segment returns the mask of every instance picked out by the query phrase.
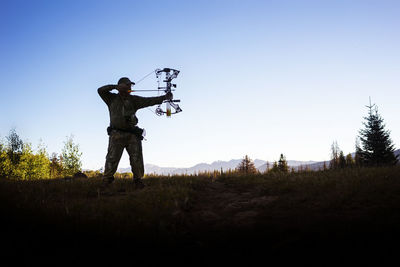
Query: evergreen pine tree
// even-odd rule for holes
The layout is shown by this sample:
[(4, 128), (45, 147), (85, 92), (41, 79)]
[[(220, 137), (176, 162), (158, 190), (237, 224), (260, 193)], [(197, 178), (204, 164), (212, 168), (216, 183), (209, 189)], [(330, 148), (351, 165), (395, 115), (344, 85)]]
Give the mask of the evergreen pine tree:
[(340, 151), (338, 160), (338, 164), (339, 168), (343, 168), (342, 169), (346, 167), (346, 159), (343, 152), (344, 151)]
[(387, 130), (385, 130), (385, 125), (383, 122), (383, 118), (379, 115), (378, 110), (375, 104), (371, 105), (371, 102), (367, 108), (369, 109), (367, 117), (364, 117), (365, 121), (363, 124), (364, 128), (359, 131), (359, 136), (362, 146), (360, 153), (361, 153), (361, 165), (372, 166), (393, 165), (398, 162), (398, 160), (394, 153), (395, 149), (391, 139), (390, 138), (390, 132)]
[(272, 167), (270, 170), (272, 172), (279, 172), (279, 169), (278, 164), (275, 160)]
[(326, 161), (324, 161), (323, 164), (323, 169), (324, 171), (327, 170)]
[(354, 160), (351, 154), (350, 153), (348, 154), (347, 155), (345, 159), (345, 163), (346, 167), (353, 167), (354, 163)]
[(246, 155), (244, 159), (240, 162), (237, 168), (237, 170), (239, 173), (248, 174), (254, 174), (258, 172), (252, 160)]
[(266, 169), (265, 173), (269, 172), (270, 168), (270, 164), (268, 160), (266, 164)]
[(280, 158), (278, 162), (278, 168), (280, 172), (282, 172), (286, 173), (290, 170), (289, 169), (286, 159), (282, 153), (280, 156)]

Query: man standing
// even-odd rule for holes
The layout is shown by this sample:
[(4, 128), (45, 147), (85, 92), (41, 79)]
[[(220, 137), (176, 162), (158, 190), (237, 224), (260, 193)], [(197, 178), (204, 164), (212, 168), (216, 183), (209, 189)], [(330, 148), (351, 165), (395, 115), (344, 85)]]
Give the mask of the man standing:
[[(142, 189), (144, 186), (141, 180), (144, 174), (144, 168), (141, 142), (143, 138), (143, 129), (136, 126), (138, 122), (136, 115), (136, 110), (161, 103), (165, 100), (169, 100), (173, 98), (172, 93), (167, 93), (166, 95), (157, 97), (142, 97), (130, 94), (131, 87), (136, 83), (130, 81), (128, 77), (123, 77), (119, 80), (117, 85), (106, 85), (99, 88), (98, 92), (100, 96), (107, 105), (109, 110), (110, 118), (110, 125), (107, 129), (109, 136), (109, 142), (103, 178), (103, 185), (107, 186), (114, 181), (114, 175), (117, 170), (120, 159), (125, 148), (128, 152), (135, 185)], [(118, 90), (118, 94), (110, 93), (114, 89)]]

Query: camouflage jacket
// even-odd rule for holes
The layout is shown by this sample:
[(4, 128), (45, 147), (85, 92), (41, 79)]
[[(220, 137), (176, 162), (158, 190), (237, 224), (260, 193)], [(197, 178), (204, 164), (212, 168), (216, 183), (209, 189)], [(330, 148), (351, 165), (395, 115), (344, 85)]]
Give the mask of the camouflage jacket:
[(116, 85), (106, 85), (99, 88), (98, 92), (100, 96), (107, 105), (109, 110), (110, 118), (110, 126), (114, 128), (126, 130), (131, 130), (138, 122), (136, 115), (136, 111), (139, 109), (158, 104), (160, 104), (166, 99), (165, 96), (153, 97), (142, 97), (134, 95), (130, 95), (126, 97), (123, 97), (119, 94), (115, 94), (110, 92), (111, 90), (116, 89)]

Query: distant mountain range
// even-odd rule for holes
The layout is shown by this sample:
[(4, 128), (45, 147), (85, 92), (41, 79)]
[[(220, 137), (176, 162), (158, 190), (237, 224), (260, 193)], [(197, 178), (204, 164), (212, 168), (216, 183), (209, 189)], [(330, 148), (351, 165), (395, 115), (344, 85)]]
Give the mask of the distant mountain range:
[[(171, 175), (182, 174), (193, 174), (201, 172), (218, 170), (219, 171), (221, 170), (226, 171), (230, 169), (232, 170), (236, 168), (243, 159), (233, 159), (228, 161), (215, 161), (209, 164), (207, 163), (200, 163), (188, 168), (165, 167), (161, 167), (153, 164), (145, 164), (145, 174)], [(288, 166), (297, 169), (297, 167), (302, 166), (303, 168), (307, 168), (311, 170), (316, 170), (323, 169), (324, 162), (328, 168), (329, 164), (329, 161), (306, 161), (288, 160)], [(254, 162), (256, 168), (261, 172), (265, 172), (268, 163), (271, 169), (273, 162), (268, 162), (264, 160), (256, 159), (252, 162)], [(131, 171), (131, 167), (127, 168), (119, 168), (118, 172), (122, 173)], [(400, 148), (394, 152), (400, 160)], [(354, 153), (351, 154), (354, 156)]]
[[(207, 163), (200, 163), (188, 168), (162, 167), (152, 164), (145, 164), (145, 173), (150, 174), (168, 175), (183, 174), (193, 174), (201, 172), (219, 170), (227, 171), (230, 169), (232, 170), (236, 168), (243, 159), (233, 159), (228, 161), (215, 161), (209, 164)], [(252, 162), (254, 162), (255, 166), (259, 171), (264, 172), (269, 164), (271, 168), (274, 162), (268, 162), (264, 160), (256, 159)], [(318, 162), (314, 161), (302, 161), (288, 160), (288, 165), (291, 167), (296, 167), (302, 165), (308, 165), (313, 164)], [(122, 173), (125, 172), (129, 172), (132, 170), (129, 168), (119, 168), (118, 172)]]

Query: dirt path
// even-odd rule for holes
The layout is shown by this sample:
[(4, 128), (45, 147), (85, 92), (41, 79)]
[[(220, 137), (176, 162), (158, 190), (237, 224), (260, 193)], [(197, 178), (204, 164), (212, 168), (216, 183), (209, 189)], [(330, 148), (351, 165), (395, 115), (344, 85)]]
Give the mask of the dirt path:
[(256, 223), (263, 208), (264, 208), (279, 198), (276, 196), (269, 196), (263, 195), (256, 188), (246, 189), (236, 188), (220, 182), (215, 182), (210, 184), (198, 194), (194, 204), (193, 209), (189, 211), (187, 215), (197, 219), (197, 223), (209, 227), (213, 227), (217, 228), (226, 226), (233, 227), (250, 227)]

